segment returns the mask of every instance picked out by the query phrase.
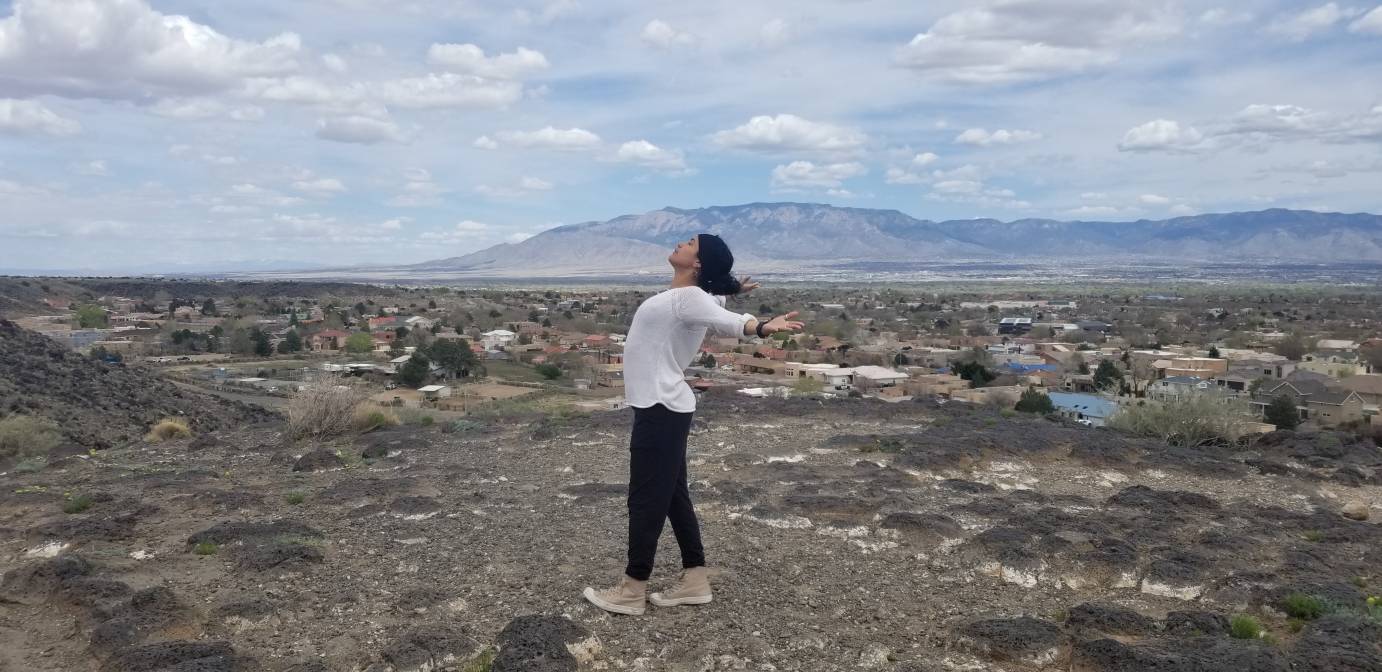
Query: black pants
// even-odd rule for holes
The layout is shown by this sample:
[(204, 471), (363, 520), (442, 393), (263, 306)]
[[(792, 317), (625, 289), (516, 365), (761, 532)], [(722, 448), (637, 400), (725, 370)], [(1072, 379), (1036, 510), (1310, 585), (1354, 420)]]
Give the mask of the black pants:
[(689, 494), (687, 479), (686, 449), (693, 413), (678, 413), (659, 404), (646, 408), (634, 408), (634, 421), (630, 444), (630, 477), (628, 497), (629, 525), (627, 576), (644, 581), (649, 579), (664, 521), (669, 518), (680, 549), (684, 568), (704, 566), (705, 561), (698, 523)]

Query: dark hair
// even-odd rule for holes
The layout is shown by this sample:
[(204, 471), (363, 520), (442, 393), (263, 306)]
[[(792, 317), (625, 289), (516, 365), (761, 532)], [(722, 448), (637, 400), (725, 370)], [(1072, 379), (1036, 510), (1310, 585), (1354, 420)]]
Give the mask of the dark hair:
[(717, 235), (703, 233), (698, 235), (698, 256), (700, 263), (700, 271), (697, 278), (697, 285), (705, 291), (714, 295), (735, 295), (741, 290), (741, 284), (732, 274), (734, 259), (726, 243)]

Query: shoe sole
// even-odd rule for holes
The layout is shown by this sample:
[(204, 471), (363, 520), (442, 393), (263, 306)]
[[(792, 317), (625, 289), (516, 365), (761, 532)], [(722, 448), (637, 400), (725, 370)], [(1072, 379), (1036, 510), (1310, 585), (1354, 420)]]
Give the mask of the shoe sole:
[(636, 616), (645, 614), (645, 607), (632, 607), (614, 604), (604, 601), (597, 596), (593, 588), (586, 588), (583, 593), (584, 598), (592, 604), (606, 611), (619, 614)]
[(655, 605), (659, 607), (669, 607), (687, 605), (702, 605), (712, 602), (714, 596), (710, 595), (670, 599), (663, 598), (660, 594), (655, 593), (650, 596), (650, 601)]

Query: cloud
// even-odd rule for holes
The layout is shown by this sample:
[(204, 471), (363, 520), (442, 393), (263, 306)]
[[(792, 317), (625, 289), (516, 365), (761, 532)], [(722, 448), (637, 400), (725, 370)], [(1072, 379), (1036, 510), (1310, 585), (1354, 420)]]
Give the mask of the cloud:
[(1356, 33), (1368, 33), (1376, 35), (1382, 35), (1382, 5), (1379, 5), (1357, 20), (1350, 24), (1349, 30)]
[(316, 137), (337, 142), (360, 144), (375, 144), (387, 142), (407, 142), (406, 138), (394, 122), (361, 116), (349, 116), (319, 120)]
[(347, 191), (346, 187), (340, 180), (333, 178), (319, 178), (295, 181), (291, 186), (296, 190), (316, 196), (328, 196), (343, 193)]
[(939, 158), (939, 156), (930, 152), (923, 152), (915, 155), (910, 163), (916, 167), (924, 167), (935, 163)]
[(1382, 140), (1382, 104), (1363, 114), (1345, 115), (1331, 114), (1293, 105), (1272, 105), (1254, 104), (1248, 106), (1226, 122), (1217, 134), (1223, 136), (1245, 136), (1254, 140), (1275, 140), (1308, 139), (1334, 143), (1373, 142)]
[(379, 228), (386, 230), (401, 230), (406, 223), (411, 222), (411, 218), (403, 217), (386, 220), (387, 221), (380, 223)]
[(337, 54), (329, 54), (323, 54), (321, 58), (323, 65), (329, 70), (339, 74), (343, 74), (349, 71), (349, 65), (345, 59)]
[(1138, 197), (1138, 201), (1143, 204), (1150, 205), (1166, 205), (1170, 203), (1171, 199), (1165, 196), (1154, 194), (1143, 194)]
[(776, 48), (781, 46), (788, 42), (791, 36), (790, 28), (786, 21), (780, 18), (774, 18), (767, 22), (760, 28), (759, 35), (759, 44), (766, 48)]
[(795, 152), (809, 152), (825, 154), (853, 154), (863, 149), (868, 140), (867, 136), (859, 130), (826, 123), (813, 122), (791, 114), (780, 114), (776, 116), (755, 116), (746, 123), (733, 129), (720, 131), (712, 135), (712, 142), (722, 148), (772, 153)]
[(475, 192), (484, 196), (495, 198), (513, 198), (539, 191), (548, 191), (553, 189), (554, 185), (546, 180), (529, 176), (523, 176), (515, 184), (502, 186), (494, 186), (486, 184), (482, 184), (475, 187)]
[(1200, 131), (1192, 127), (1182, 128), (1178, 122), (1173, 120), (1157, 119), (1129, 129), (1118, 146), (1120, 151), (1143, 152), (1165, 151), (1170, 152), (1187, 152), (1199, 149), (1204, 138)]
[(505, 236), (504, 240), (509, 243), (520, 243), (534, 236), (535, 234), (524, 232), (515, 232)]
[(440, 231), (430, 231), (424, 232), (418, 236), (419, 240), (437, 243), (457, 243), (487, 236), (490, 229), (490, 225), (472, 220), (463, 220), (456, 223), (452, 228)]
[(500, 146), (496, 141), (485, 135), (483, 135), (476, 138), (476, 140), (471, 144), (476, 148), (490, 150), (496, 149)]
[(840, 187), (845, 180), (866, 174), (867, 170), (863, 165), (857, 162), (839, 163), (818, 165), (808, 161), (794, 161), (789, 164), (776, 166), (772, 172), (771, 185), (776, 188), (823, 188)]
[(618, 162), (634, 164), (658, 170), (671, 171), (681, 171), (686, 170), (686, 164), (681, 152), (664, 149), (645, 140), (635, 140), (623, 143), (616, 152), (614, 160)]
[(429, 207), (441, 204), (441, 196), (451, 191), (437, 184), (428, 170), (421, 168), (410, 168), (403, 172), (404, 181), (401, 193), (387, 201), (388, 205), (399, 207)]
[[(0, 98), (0, 131), (19, 134), (43, 134), (53, 136), (70, 136), (81, 132), (82, 127), (79, 122), (58, 115), (38, 101)], [(4, 41), (0, 38), (0, 48)]]
[(1179, 14), (1167, 3), (1150, 0), (1065, 0), (1056, 3), (1042, 0), (1009, 0), (980, 7), (972, 7), (945, 15), (894, 53), (897, 63), (928, 76), (965, 84), (999, 84), (1043, 79), (1079, 72), (1117, 61), (1120, 49), (1173, 36), (1181, 32)]
[[(601, 143), (600, 137), (594, 133), (580, 128), (560, 129), (550, 126), (534, 131), (502, 131), (495, 134), (492, 143), (528, 149), (547, 149), (565, 151), (580, 151), (595, 148)], [(488, 135), (476, 140), (476, 146), (485, 146), (490, 143), (481, 144), (482, 139), (489, 140)]]
[(693, 45), (696, 41), (696, 37), (690, 33), (677, 30), (667, 23), (659, 19), (655, 19), (648, 22), (642, 30), (640, 37), (643, 42), (654, 47), (665, 49)]
[(925, 175), (911, 172), (900, 168), (890, 167), (885, 173), (884, 179), (887, 184), (903, 184), (907, 185), (924, 184), (930, 181), (929, 177)]
[(111, 175), (106, 160), (93, 160), (73, 166), (74, 172), (80, 175), (87, 176), (95, 176), (102, 177)]
[(76, 2), (69, 0), (14, 0), (12, 14), (0, 21), (0, 78), (7, 90), (75, 97), (98, 97), (132, 99), (229, 90), (238, 86), (245, 78), (281, 75), (297, 70), (301, 44), (297, 34), (284, 33), (261, 42), (233, 39), (185, 16), (163, 14), (154, 10), (143, 0), (115, 0)]
[(522, 98), (522, 85), (518, 82), (485, 79), (481, 77), (451, 73), (433, 73), (422, 76), (384, 81), (373, 85), (373, 92), (381, 101), (389, 105), (412, 109), (443, 108), (503, 108), (516, 102)]
[(967, 144), (981, 146), (1016, 144), (1038, 140), (1043, 137), (1040, 133), (1018, 129), (1009, 131), (1001, 129), (990, 132), (982, 128), (970, 128), (959, 134), (953, 141), (958, 144)]
[(1118, 208), (1112, 206), (1102, 205), (1085, 205), (1064, 211), (1065, 215), (1078, 218), (1095, 217), (1108, 217), (1121, 215), (1122, 211)]
[(1280, 17), (1269, 24), (1266, 29), (1270, 33), (1296, 41), (1300, 41), (1327, 30), (1358, 13), (1353, 9), (1342, 9), (1334, 1), (1329, 3), (1297, 13)]
[(1200, 15), (1199, 20), (1201, 23), (1218, 26), (1246, 23), (1253, 19), (1253, 14), (1243, 11), (1230, 10), (1226, 8), (1212, 8), (1205, 11)]
[(495, 79), (522, 79), (547, 69), (551, 66), (545, 56), (540, 52), (522, 47), (511, 53), (501, 53), (488, 58), (481, 48), (473, 44), (437, 44), (431, 45), (428, 51), (428, 61), (433, 64), (454, 72)]
[(229, 107), (220, 101), (208, 98), (163, 98), (147, 108), (149, 112), (162, 117), (183, 120), (204, 120), (223, 116), (238, 121), (257, 121), (263, 118), (265, 110), (256, 106)]

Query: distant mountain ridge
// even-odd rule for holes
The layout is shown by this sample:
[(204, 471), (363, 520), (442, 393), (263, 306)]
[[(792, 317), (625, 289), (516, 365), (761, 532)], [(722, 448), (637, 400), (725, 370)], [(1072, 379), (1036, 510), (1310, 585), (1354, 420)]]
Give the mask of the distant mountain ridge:
[(1087, 261), (1092, 258), (1183, 263), (1243, 262), (1382, 263), (1382, 216), (1277, 209), (1124, 222), (1024, 219), (1008, 222), (989, 219), (934, 221), (917, 219), (898, 211), (796, 203), (755, 203), (690, 209), (671, 208), (554, 228), (521, 242), (503, 244), (462, 256), (436, 260), (405, 267), (418, 272), (455, 272), (514, 277), (657, 272), (665, 270), (665, 258), (676, 243), (704, 231), (725, 237), (738, 259), (761, 269), (800, 267), (825, 268), (859, 262), (989, 261), (1014, 260), (1033, 262)]

